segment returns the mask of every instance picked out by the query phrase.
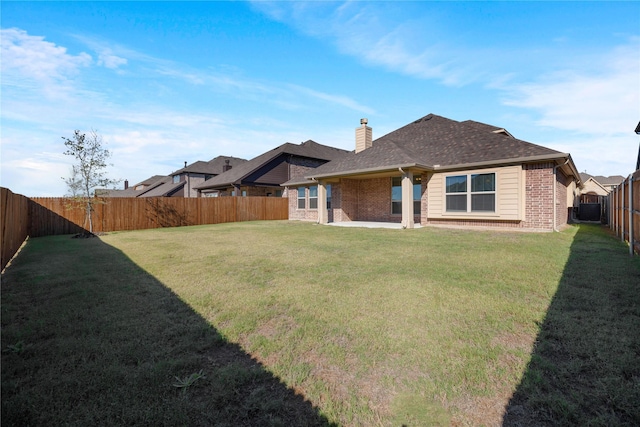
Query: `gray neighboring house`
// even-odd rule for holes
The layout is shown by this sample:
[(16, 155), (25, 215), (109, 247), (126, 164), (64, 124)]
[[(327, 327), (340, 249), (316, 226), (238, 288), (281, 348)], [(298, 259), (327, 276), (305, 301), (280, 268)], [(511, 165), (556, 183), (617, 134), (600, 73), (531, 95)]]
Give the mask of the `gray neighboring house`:
[(121, 190), (100, 190), (100, 195), (104, 197), (197, 197), (198, 193), (194, 188), (194, 186), (201, 183), (210, 178), (232, 169), (233, 167), (241, 164), (247, 162), (247, 160), (229, 156), (219, 156), (207, 162), (203, 161), (197, 161), (189, 165), (185, 163), (185, 167), (174, 172), (170, 176), (162, 175), (156, 175), (130, 187), (128, 185), (128, 181), (125, 181), (125, 189)]
[(267, 196), (280, 197), (284, 196), (281, 184), (293, 178), (300, 177), (319, 166), (348, 153), (348, 151), (324, 145), (309, 140), (300, 144), (285, 143), (233, 168), (192, 187), (198, 191), (201, 197), (242, 196)]
[(311, 220), (319, 223), (357, 221), (394, 222), (412, 229), (415, 224), (467, 227), (504, 227), (543, 231), (557, 230), (568, 222), (581, 185), (580, 176), (569, 154), (517, 139), (504, 129), (470, 120), (461, 122), (430, 114), (373, 141), (372, 132), (365, 119), (361, 119), (361, 127), (356, 128), (356, 149), (283, 184), (288, 190), (290, 219)]
[(130, 187), (127, 180), (124, 181), (124, 189), (96, 190), (97, 194), (103, 197), (113, 197), (128, 198), (143, 197), (146, 193), (164, 185), (166, 183), (171, 181), (171, 177), (164, 175), (155, 175)]
[(173, 189), (172, 191), (167, 186), (167, 190), (171, 191), (173, 197), (199, 197), (197, 186), (202, 184), (207, 180), (236, 168), (247, 162), (247, 160), (239, 158), (227, 156), (219, 156), (207, 162), (201, 161), (197, 161), (189, 165), (185, 163), (185, 167), (170, 174), (172, 178), (171, 184), (174, 186), (179, 186), (182, 191)]

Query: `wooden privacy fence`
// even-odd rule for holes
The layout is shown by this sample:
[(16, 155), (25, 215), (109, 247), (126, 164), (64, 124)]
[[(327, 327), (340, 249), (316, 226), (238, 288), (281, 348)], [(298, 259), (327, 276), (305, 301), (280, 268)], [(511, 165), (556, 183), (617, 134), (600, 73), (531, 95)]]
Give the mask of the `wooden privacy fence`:
[[(219, 198), (114, 198), (96, 199), (93, 217), (93, 232), (103, 232), (195, 225), (258, 220), (288, 220), (288, 199), (275, 197), (221, 197)], [(2, 187), (2, 269), (27, 236), (34, 237), (52, 235), (81, 233), (86, 230), (84, 205), (67, 198), (28, 198), (14, 193)]]
[(640, 253), (640, 170), (637, 171), (628, 177), (610, 193), (610, 218), (609, 223), (610, 227), (620, 239), (629, 243), (629, 254)]
[(0, 188), (0, 210), (1, 238), (2, 240), (0, 257), (1, 269), (3, 269), (11, 258), (18, 250), (28, 235), (29, 227), (29, 210), (30, 200), (24, 196), (15, 194), (6, 188)]

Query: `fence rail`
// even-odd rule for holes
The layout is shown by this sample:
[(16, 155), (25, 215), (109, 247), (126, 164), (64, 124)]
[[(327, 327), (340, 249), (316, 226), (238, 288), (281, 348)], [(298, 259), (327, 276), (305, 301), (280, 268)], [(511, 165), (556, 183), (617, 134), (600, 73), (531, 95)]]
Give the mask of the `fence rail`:
[(609, 203), (611, 207), (610, 213), (611, 217), (609, 223), (610, 227), (621, 240), (629, 243), (629, 250), (630, 254), (640, 254), (640, 169), (628, 177), (609, 194)]
[[(288, 199), (272, 197), (221, 197), (219, 198), (119, 198), (95, 199), (93, 219), (93, 232), (103, 232), (157, 228), (258, 220), (288, 220)], [(51, 235), (80, 233), (86, 231), (84, 203), (65, 198), (29, 198), (15, 194), (6, 188), (2, 188), (2, 269), (13, 256), (27, 236), (35, 237)]]

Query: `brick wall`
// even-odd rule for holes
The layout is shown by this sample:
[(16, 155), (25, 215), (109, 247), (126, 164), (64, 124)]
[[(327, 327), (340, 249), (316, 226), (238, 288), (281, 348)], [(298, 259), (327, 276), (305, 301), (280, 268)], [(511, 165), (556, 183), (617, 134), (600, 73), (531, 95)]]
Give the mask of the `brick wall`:
[(318, 209), (309, 209), (309, 202), (308, 198), (309, 194), (309, 189), (305, 187), (305, 209), (298, 209), (298, 194), (297, 187), (293, 187), (288, 189), (289, 216), (289, 220), (295, 220), (318, 221)]
[(353, 221), (357, 220), (357, 216), (358, 196), (357, 192), (358, 188), (358, 180), (350, 179), (341, 179), (338, 184), (332, 184), (332, 193), (336, 187), (339, 189), (340, 200), (333, 195), (334, 210), (334, 220), (337, 222)]
[[(421, 215), (415, 216), (415, 221), (422, 224), (447, 225), (466, 227), (491, 227), (514, 228), (551, 231), (553, 227), (553, 217), (554, 201), (553, 197), (554, 185), (553, 163), (523, 164), (525, 179), (524, 207), (525, 211), (525, 219), (521, 221), (513, 220), (479, 220), (469, 219), (461, 220), (427, 219), (428, 206), (427, 191), (428, 180), (423, 176), (422, 184)], [(391, 186), (390, 177), (369, 179), (342, 179), (337, 183), (332, 183), (332, 208), (329, 212), (329, 219), (336, 222), (358, 221), (401, 222), (401, 215), (391, 215)], [(556, 177), (556, 225), (560, 227), (567, 223), (567, 189), (571, 181), (558, 169)], [(308, 210), (297, 210), (297, 189), (292, 188), (289, 193), (290, 219), (317, 220), (317, 210)]]
[(384, 178), (367, 179), (357, 181), (357, 192), (358, 201), (356, 215), (357, 220), (362, 221), (401, 222), (401, 215), (391, 215), (391, 181), (389, 177)]
[(553, 163), (541, 163), (537, 164), (529, 164), (523, 165), (526, 177), (525, 186), (525, 222), (521, 225), (525, 228), (551, 230), (553, 229), (553, 185), (554, 181), (553, 170)]
[(303, 157), (292, 156), (288, 161), (289, 165), (289, 179), (300, 178), (307, 174), (308, 170), (314, 169), (328, 161), (322, 160), (305, 158)]
[(559, 168), (556, 173), (556, 183), (557, 181), (556, 190), (556, 224), (557, 228), (560, 228), (567, 224), (569, 212), (567, 204), (567, 197), (568, 187), (570, 184), (570, 180)]

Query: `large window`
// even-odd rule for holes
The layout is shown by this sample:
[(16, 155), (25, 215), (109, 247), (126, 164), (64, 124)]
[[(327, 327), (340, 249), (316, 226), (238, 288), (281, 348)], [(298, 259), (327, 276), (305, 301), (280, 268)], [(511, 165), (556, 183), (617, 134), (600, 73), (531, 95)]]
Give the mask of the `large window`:
[[(401, 188), (402, 177), (392, 177), (392, 214), (402, 214), (402, 186)], [(414, 215), (419, 215), (421, 211), (421, 195), (422, 191), (421, 180), (421, 176), (413, 176), (413, 189), (414, 211)]]
[(305, 209), (305, 187), (298, 187), (297, 191), (298, 193), (297, 200), (298, 198), (298, 209)]
[(474, 174), (450, 176), (446, 177), (446, 212), (495, 212), (495, 173), (486, 173), (484, 174)]
[(331, 209), (331, 186), (330, 184), (325, 186), (326, 190), (327, 204), (327, 209)]
[(318, 205), (318, 187), (316, 186), (313, 186), (309, 187), (309, 208), (312, 209), (317, 209)]

